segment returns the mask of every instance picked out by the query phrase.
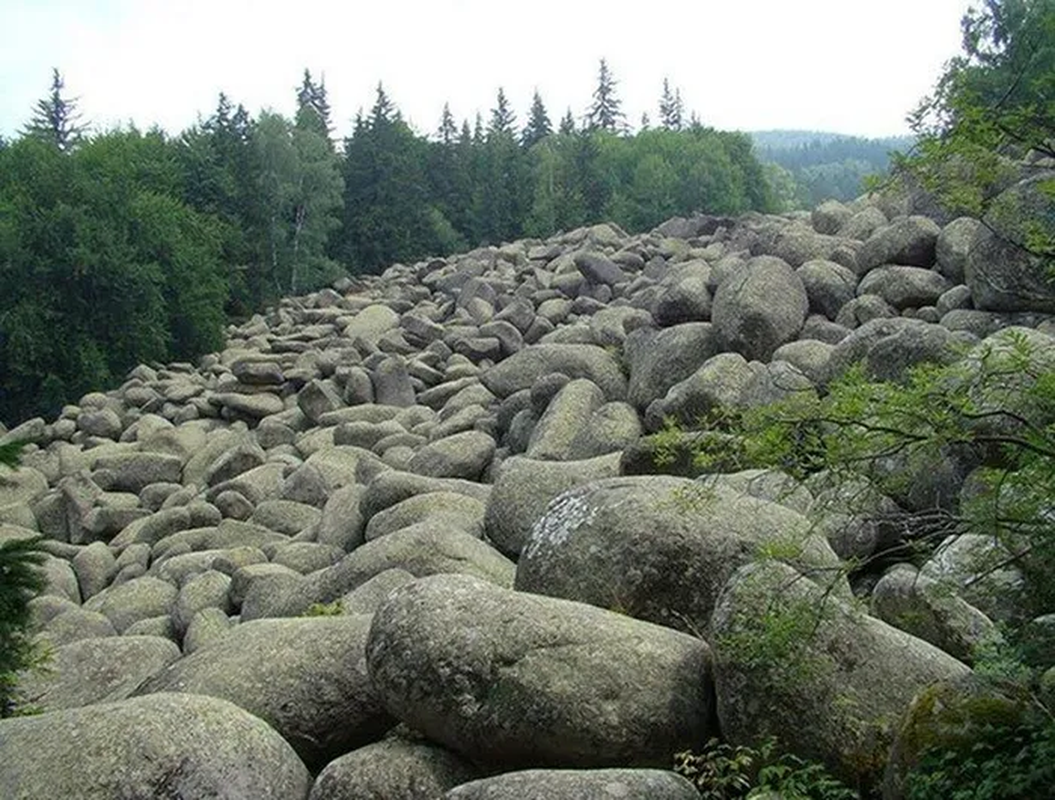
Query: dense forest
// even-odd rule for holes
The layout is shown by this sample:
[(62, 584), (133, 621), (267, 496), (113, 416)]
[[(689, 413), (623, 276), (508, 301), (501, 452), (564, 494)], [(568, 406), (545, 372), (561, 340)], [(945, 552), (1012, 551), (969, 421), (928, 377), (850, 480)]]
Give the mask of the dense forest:
[(178, 135), (126, 128), (87, 135), (59, 72), (20, 136), (0, 146), (0, 418), (9, 424), (36, 414), (51, 414), (86, 391), (111, 385), (135, 364), (193, 358), (220, 345), (224, 321), (262, 309), (278, 297), (313, 290), (346, 273), (374, 273), (390, 264), (528, 236), (542, 236), (607, 219), (631, 231), (646, 230), (671, 216), (699, 210), (729, 214), (773, 207), (763, 170), (747, 135), (709, 129), (684, 110), (679, 91), (664, 82), (658, 126), (630, 133), (611, 71), (602, 60), (592, 103), (579, 121), (568, 111), (555, 127), (538, 93), (522, 125), (500, 89), (488, 117), (458, 123), (446, 108), (434, 134), (415, 132), (379, 84), (372, 108), (357, 115), (350, 137), (335, 142), (326, 86), (305, 70), (293, 120), (267, 109), (255, 116), (221, 93), (214, 112)]
[(890, 167), (892, 154), (909, 152), (916, 138), (909, 136), (871, 139), (810, 131), (772, 130), (751, 133), (756, 153), (767, 169), (767, 175), (779, 203), (786, 208), (811, 208), (827, 199), (852, 200), (862, 193), (864, 180), (870, 176), (885, 174)]

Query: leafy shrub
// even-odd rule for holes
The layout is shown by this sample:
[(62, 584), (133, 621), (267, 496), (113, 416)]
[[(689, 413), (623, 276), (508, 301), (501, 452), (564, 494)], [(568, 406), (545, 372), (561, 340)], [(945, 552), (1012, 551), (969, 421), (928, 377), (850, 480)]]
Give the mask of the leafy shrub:
[[(14, 703), (18, 671), (39, 664), (39, 653), (32, 640), (29, 630), (29, 600), (44, 588), (45, 580), (39, 567), (46, 556), (39, 546), (42, 536), (30, 539), (17, 539), (0, 543), (0, 718), (15, 713)], [(17, 466), (20, 447), (17, 443), (0, 446), (0, 464), (9, 467)]]
[(858, 794), (827, 773), (822, 765), (804, 760), (786, 753), (776, 754), (777, 741), (769, 738), (757, 748), (730, 745), (711, 738), (702, 753), (681, 752), (675, 756), (675, 771), (689, 779), (706, 800), (737, 800), (741, 798), (763, 797), (770, 793), (776, 793), (784, 800), (858, 800)]

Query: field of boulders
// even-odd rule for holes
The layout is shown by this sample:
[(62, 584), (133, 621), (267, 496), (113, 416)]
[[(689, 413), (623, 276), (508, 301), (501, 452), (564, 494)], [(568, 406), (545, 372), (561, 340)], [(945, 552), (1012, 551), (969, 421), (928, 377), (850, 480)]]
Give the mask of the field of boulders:
[[(972, 556), (992, 543), (965, 533), (921, 564), (894, 564), (863, 582), (841, 570), (845, 558), (867, 559), (899, 535), (862, 514), (843, 487), (760, 470), (693, 477), (665, 474), (648, 442), (670, 419), (688, 427), (715, 407), (749, 407), (823, 387), (859, 361), (877, 378), (895, 378), (922, 361), (945, 363), (1018, 330), (1042, 353), (1055, 346), (1055, 295), (1038, 265), (974, 219), (937, 220), (914, 213), (907, 197), (875, 197), (784, 216), (680, 217), (635, 237), (607, 224), (408, 265), (292, 299), (229, 330), (225, 349), (193, 364), (139, 365), (117, 390), (88, 394), (53, 420), (28, 420), (0, 438), (27, 442), (19, 469), (0, 474), (0, 540), (45, 536), (47, 589), (31, 602), (34, 624), (52, 652), (47, 668), (24, 674), (19, 690), (30, 714), (0, 721), (0, 796), (7, 798), (490, 798), (693, 798), (697, 790), (671, 770), (675, 753), (701, 748), (712, 737), (742, 745), (768, 737), (854, 781), (900, 796), (897, 768), (884, 766), (906, 710), (929, 686), (969, 679), (972, 647), (1010, 614), (1022, 579), (1011, 566), (973, 581)], [(914, 475), (903, 497), (871, 496), (872, 511), (917, 511), (954, 502), (967, 474), (954, 460)], [(773, 611), (775, 597), (788, 609), (825, 609), (809, 619), (808, 663), (784, 663), (779, 641), (751, 640), (752, 624)]]

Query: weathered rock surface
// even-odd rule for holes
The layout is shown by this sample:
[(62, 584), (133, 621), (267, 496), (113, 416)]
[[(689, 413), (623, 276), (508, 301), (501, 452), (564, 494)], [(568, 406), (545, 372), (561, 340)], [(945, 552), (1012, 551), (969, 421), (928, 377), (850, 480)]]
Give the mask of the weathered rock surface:
[(66, 797), (87, 800), (111, 800), (116, 797), (223, 797), (235, 800), (294, 800), (307, 797), (311, 784), (310, 775), (291, 747), (267, 723), (226, 701), (194, 695), (162, 694), (0, 721), (0, 795), (13, 800)]
[(708, 646), (699, 639), (582, 604), (512, 592), (466, 576), (442, 575), (420, 580), (397, 590), (375, 614), (366, 651), (370, 677), (392, 715), (453, 750), (508, 767), (529, 764), (557, 764), (567, 767), (591, 767), (618, 764), (645, 766), (665, 764), (680, 745), (700, 741), (714, 732), (707, 682), (710, 654)]

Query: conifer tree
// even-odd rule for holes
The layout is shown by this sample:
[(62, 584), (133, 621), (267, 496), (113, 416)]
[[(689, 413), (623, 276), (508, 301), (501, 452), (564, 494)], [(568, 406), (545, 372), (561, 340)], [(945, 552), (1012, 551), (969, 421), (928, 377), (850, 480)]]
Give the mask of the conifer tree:
[(489, 138), (496, 135), (512, 135), (515, 122), (515, 116), (509, 105), (503, 89), (500, 87), (497, 94), (496, 105), (492, 110), (487, 132)]
[(297, 93), (297, 99), (298, 107), (295, 118), (296, 127), (303, 130), (311, 130), (319, 134), (328, 140), (333, 129), (331, 121), (331, 114), (324, 79), (317, 83), (313, 80), (309, 70), (305, 69), (302, 83)]
[(621, 110), (621, 102), (616, 95), (615, 90), (617, 82), (603, 57), (600, 62), (598, 84), (593, 94), (594, 101), (587, 114), (586, 125), (589, 130), (604, 130), (615, 133), (625, 131), (626, 127), (625, 116)]
[(524, 148), (529, 148), (552, 133), (552, 126), (539, 92), (535, 90), (528, 122), (523, 131), (521, 139), (521, 143)]
[(62, 152), (67, 152), (74, 148), (83, 138), (86, 127), (78, 122), (80, 116), (76, 110), (76, 99), (63, 96), (64, 80), (58, 68), (53, 68), (52, 82), (50, 94), (37, 102), (35, 112), (25, 131), (26, 136), (39, 138), (49, 142)]
[(438, 137), (440, 142), (445, 146), (451, 146), (455, 141), (458, 135), (458, 130), (453, 116), (450, 110), (449, 103), (445, 102), (443, 108), (440, 125), (438, 129)]
[(668, 79), (664, 77), (662, 93), (659, 106), (661, 125), (668, 130), (681, 130), (684, 123), (683, 117), (684, 113), (683, 105), (679, 88), (672, 92)]
[(574, 118), (571, 109), (568, 108), (559, 125), (559, 133), (563, 135), (570, 135), (576, 133), (576, 127)]

